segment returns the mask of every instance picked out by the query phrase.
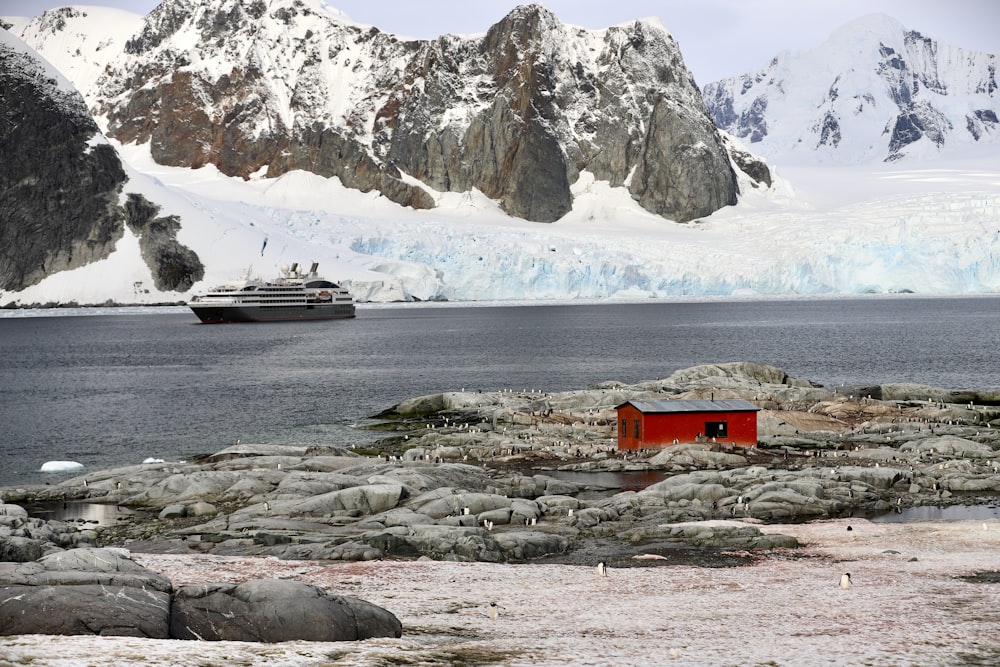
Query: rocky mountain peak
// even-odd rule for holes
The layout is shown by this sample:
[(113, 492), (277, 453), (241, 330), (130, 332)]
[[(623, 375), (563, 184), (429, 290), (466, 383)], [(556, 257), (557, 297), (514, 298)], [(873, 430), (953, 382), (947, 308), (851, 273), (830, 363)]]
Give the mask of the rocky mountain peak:
[(595, 31), (565, 24), (541, 4), (520, 5), (480, 36), (411, 41), (349, 22), (314, 0), (164, 0), (105, 62), (83, 93), (110, 135), (123, 143), (148, 143), (153, 158), (162, 164), (195, 168), (211, 163), (226, 175), (275, 177), (295, 169), (338, 178), (348, 187), (377, 192), (406, 207), (433, 208), (442, 192), (479, 190), (513, 216), (544, 222), (558, 220), (572, 208), (571, 186), (584, 170), (629, 192), (645, 208), (672, 220), (689, 221), (736, 202), (738, 191), (733, 158), (721, 140), (673, 38), (655, 21), (643, 20)]

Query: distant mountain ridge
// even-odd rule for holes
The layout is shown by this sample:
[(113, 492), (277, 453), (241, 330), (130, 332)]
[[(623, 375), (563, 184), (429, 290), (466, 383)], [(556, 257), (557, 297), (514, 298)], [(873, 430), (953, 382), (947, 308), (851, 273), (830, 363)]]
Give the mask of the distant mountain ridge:
[[(366, 192), (375, 190), (401, 205), (433, 209), (438, 193), (479, 190), (513, 216), (540, 222), (556, 221), (572, 208), (571, 186), (583, 170), (615, 186), (624, 186), (645, 210), (678, 221), (689, 221), (736, 203), (739, 192), (736, 170), (744, 163), (760, 182), (770, 182), (766, 166), (743, 155), (734, 163), (672, 38), (656, 21), (642, 20), (593, 32), (565, 25), (541, 5), (519, 6), (480, 37), (443, 36), (435, 40), (409, 41), (342, 21), (314, 0), (166, 0), (154, 9), (117, 54), (107, 48), (105, 68), (84, 94), (112, 137), (124, 143), (149, 143), (154, 159), (161, 164), (195, 168), (212, 163), (224, 174), (246, 177), (259, 172), (271, 178), (296, 169), (339, 178), (346, 186)], [(26, 38), (72, 29), (74, 16), (64, 11), (56, 25), (44, 16), (25, 31)], [(40, 53), (70, 46), (38, 38)]]
[(753, 151), (770, 158), (844, 162), (887, 161), (940, 154), (961, 145), (1000, 143), (1000, 100), (997, 82), (998, 55), (957, 48), (906, 28), (892, 17), (871, 14), (837, 29), (825, 43), (811, 52), (779, 54), (763, 69), (705, 85), (703, 92), (709, 111), (719, 127), (746, 141)]

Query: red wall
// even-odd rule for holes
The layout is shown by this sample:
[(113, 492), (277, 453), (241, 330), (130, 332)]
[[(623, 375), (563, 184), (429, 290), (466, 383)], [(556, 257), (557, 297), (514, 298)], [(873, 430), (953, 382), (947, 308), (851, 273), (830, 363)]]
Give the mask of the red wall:
[[(718, 439), (719, 442), (748, 446), (757, 445), (757, 436), (756, 411), (718, 412), (656, 413), (644, 414), (632, 405), (628, 404), (618, 409), (618, 449), (623, 450), (637, 450), (645, 448), (660, 448), (673, 444), (675, 439), (680, 443), (690, 443), (698, 441), (712, 441), (705, 437), (705, 422), (727, 422), (727, 437)], [(640, 419), (640, 438), (634, 438), (634, 421)], [(622, 428), (622, 419), (626, 420), (626, 427)]]

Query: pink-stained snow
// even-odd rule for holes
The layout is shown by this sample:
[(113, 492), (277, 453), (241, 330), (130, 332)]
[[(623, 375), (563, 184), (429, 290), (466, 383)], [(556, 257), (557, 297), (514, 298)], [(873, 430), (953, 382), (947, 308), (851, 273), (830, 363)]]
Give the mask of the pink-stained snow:
[[(269, 645), (231, 642), (203, 643), (125, 638), (22, 636), (0, 638), (0, 664), (42, 664), (63, 667), (93, 664), (138, 665), (370, 665), (374, 664), (621, 665), (911, 665), (1000, 664), (1000, 584), (971, 583), (956, 577), (1000, 568), (1000, 521), (925, 522), (902, 524), (871, 523), (864, 520), (837, 520), (807, 524), (763, 527), (767, 531), (795, 535), (806, 547), (763, 555), (752, 567), (706, 568), (682, 566), (612, 567), (604, 578), (591, 566), (382, 561), (346, 563), (207, 556), (133, 554), (137, 561), (181, 584), (273, 577), (290, 578), (318, 585), (334, 593), (359, 597), (392, 610), (403, 622), (403, 638), (335, 643), (295, 642)], [(840, 576), (849, 571), (855, 584), (847, 591), (839, 587)], [(486, 610), (491, 600), (501, 607), (499, 619), (491, 621)]]

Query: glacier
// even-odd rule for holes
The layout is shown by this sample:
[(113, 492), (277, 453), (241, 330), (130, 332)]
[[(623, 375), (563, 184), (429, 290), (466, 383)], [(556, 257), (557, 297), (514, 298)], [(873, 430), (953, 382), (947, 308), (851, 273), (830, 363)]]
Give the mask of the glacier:
[[(1000, 292), (1000, 157), (986, 150), (918, 165), (882, 164), (845, 167), (822, 165), (777, 167), (774, 187), (758, 190), (745, 183), (741, 203), (689, 224), (676, 224), (642, 210), (625, 191), (583, 174), (574, 187), (574, 210), (555, 223), (541, 224), (511, 218), (481, 193), (437, 193), (442, 205), (427, 212), (401, 207), (376, 194), (344, 189), (338, 180), (295, 171), (276, 179), (226, 177), (210, 166), (197, 170), (159, 166), (150, 158), (148, 146), (116, 145), (130, 172), (129, 189), (152, 197), (185, 221), (178, 239), (196, 251), (207, 266), (206, 278), (191, 290), (197, 292), (251, 270), (267, 278), (294, 261), (319, 261), (325, 276), (344, 282), (360, 302), (463, 301), (633, 300), (714, 297), (816, 296), (899, 293), (930, 295), (991, 294)], [(145, 304), (186, 301), (188, 294), (156, 292), (139, 252), (137, 239), (127, 234), (111, 257), (76, 270), (60, 273), (22, 291), (0, 293), (0, 304)]]

